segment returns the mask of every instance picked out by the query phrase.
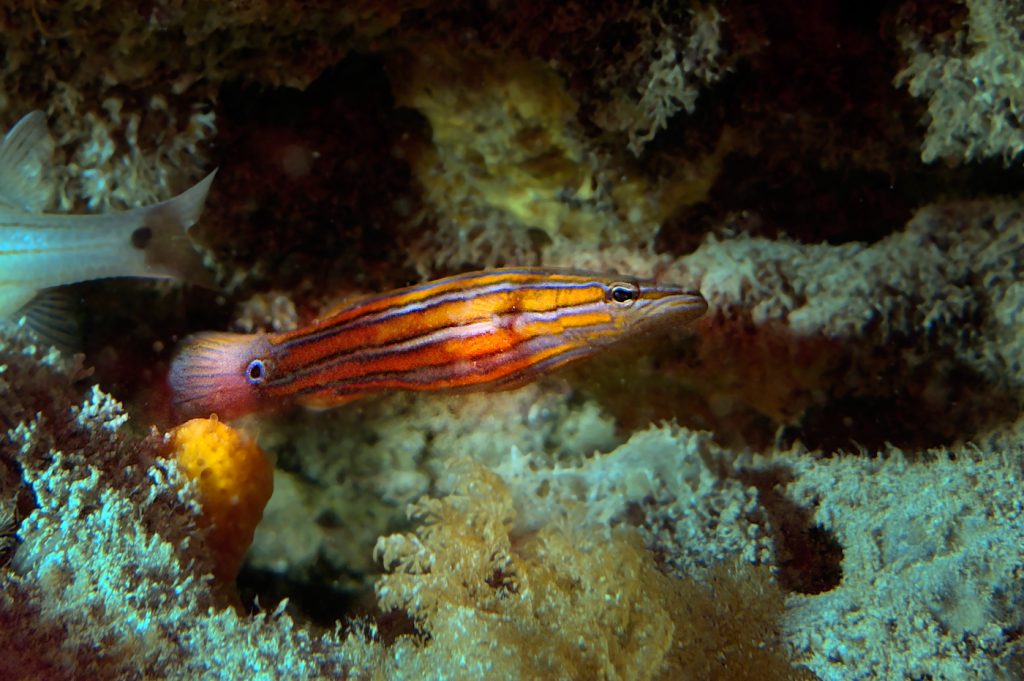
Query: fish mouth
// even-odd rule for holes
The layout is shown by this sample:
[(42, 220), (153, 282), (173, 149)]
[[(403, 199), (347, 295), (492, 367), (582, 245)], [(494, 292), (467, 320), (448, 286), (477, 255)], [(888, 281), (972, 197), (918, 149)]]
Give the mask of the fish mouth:
[(705, 298), (699, 291), (689, 290), (683, 290), (678, 293), (668, 296), (672, 306), (689, 310), (693, 313), (695, 318), (704, 315), (708, 309), (708, 304)]
[(704, 315), (708, 309), (708, 304), (705, 298), (698, 290), (666, 285), (656, 285), (645, 291), (644, 296), (650, 300), (639, 323), (645, 327), (671, 327), (692, 321)]

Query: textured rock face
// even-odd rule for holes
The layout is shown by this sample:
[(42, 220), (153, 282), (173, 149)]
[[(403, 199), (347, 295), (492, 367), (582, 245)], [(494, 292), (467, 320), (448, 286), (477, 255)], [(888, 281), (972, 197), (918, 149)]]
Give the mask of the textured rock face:
[[(157, 677), (422, 678), (1016, 678), (1020, 674), (1022, 503), (1024, 363), (1024, 213), (1020, 196), (1020, 2), (907, 3), (430, 3), (155, 3), (37, 2), (0, 9), (0, 117), (7, 123), (42, 108), (56, 136), (53, 211), (99, 211), (157, 202), (220, 167), (197, 237), (220, 288), (210, 293), (165, 283), (101, 282), (78, 287), (85, 354), (64, 358), (15, 323), (0, 328), (0, 672), (3, 678)], [(626, 273), (699, 286), (711, 308), (696, 329), (613, 348), (595, 361), (512, 392), (478, 395), (393, 395), (324, 413), (292, 412), (236, 423), (276, 459), (274, 492), (235, 588), (211, 579), (215, 561), (193, 487), (159, 447), (172, 425), (163, 378), (176, 341), (195, 330), (288, 330), (351, 298), (429, 277), (498, 264), (537, 264)]]

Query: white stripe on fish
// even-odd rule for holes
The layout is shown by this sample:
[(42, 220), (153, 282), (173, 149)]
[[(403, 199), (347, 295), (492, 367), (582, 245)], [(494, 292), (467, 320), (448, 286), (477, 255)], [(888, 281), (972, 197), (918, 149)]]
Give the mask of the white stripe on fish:
[(43, 289), (95, 279), (118, 277), (181, 279), (209, 285), (210, 278), (188, 238), (187, 231), (199, 217), (216, 170), (188, 190), (167, 201), (126, 211), (79, 215), (43, 213), (52, 193), (45, 179), (45, 164), (51, 161), (54, 147), (42, 112), (35, 111), (22, 118), (0, 142), (0, 320), (9, 317), (28, 303)]

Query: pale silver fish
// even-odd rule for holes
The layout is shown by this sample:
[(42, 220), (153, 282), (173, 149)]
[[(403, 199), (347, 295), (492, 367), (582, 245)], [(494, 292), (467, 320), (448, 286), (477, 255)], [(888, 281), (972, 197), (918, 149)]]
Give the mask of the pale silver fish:
[(42, 112), (34, 111), (21, 119), (0, 142), (0, 321), (22, 311), (27, 313), (31, 301), (45, 289), (90, 280), (115, 277), (179, 279), (208, 284), (210, 279), (186, 232), (198, 219), (216, 170), (182, 194), (163, 202), (126, 211), (73, 215), (42, 212), (50, 201), (52, 190), (45, 178), (45, 167), (52, 159), (54, 146)]

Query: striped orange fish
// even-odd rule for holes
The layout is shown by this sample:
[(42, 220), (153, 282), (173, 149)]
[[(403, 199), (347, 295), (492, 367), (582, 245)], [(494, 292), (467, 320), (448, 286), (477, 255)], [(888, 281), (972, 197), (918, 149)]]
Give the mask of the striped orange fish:
[(608, 345), (654, 329), (682, 325), (702, 315), (708, 307), (700, 292), (642, 280), (582, 272), (533, 268), (484, 270), (445, 278), (364, 299), (306, 327), (285, 333), (257, 334), (203, 333), (187, 338), (171, 365), (169, 380), (176, 412), (184, 418), (215, 413), (226, 419), (292, 402), (315, 407), (333, 406), (386, 390), (439, 391), (501, 389), (524, 384), (551, 370), (595, 353)]

